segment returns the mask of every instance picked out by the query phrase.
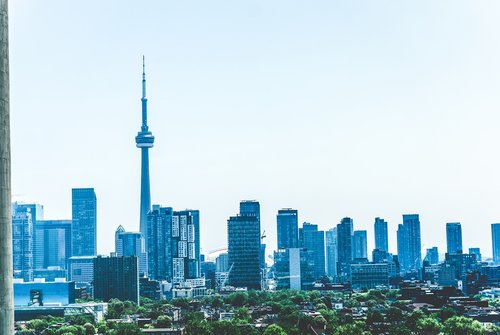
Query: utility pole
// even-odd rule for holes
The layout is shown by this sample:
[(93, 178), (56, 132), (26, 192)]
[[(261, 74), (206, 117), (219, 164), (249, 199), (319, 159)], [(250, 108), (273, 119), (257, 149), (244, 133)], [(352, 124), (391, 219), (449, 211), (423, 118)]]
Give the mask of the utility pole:
[(10, 134), (9, 97), (9, 59), (8, 36), (8, 0), (0, 0), (0, 335), (12, 335), (14, 331), (13, 287), (12, 231), (11, 202), (11, 167)]

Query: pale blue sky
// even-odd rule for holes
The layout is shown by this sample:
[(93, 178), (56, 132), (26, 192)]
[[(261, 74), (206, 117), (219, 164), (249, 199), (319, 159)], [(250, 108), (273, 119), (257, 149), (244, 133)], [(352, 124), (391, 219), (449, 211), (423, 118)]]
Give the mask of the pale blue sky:
[(373, 220), (377, 215), (389, 221), (391, 251), (396, 251), (395, 231), (403, 213), (421, 214), (423, 249), (436, 245), (445, 252), (445, 222), (462, 222), (465, 248), (480, 246), (484, 254), (491, 255), (490, 223), (500, 222), (500, 1), (487, 1), (284, 1), (109, 1), (26, 0), (10, 2), (13, 187), (15, 199), (43, 203), (47, 218), (71, 218), (71, 187), (95, 187), (98, 199), (98, 251), (104, 253), (114, 250), (112, 234), (120, 223), (128, 230), (139, 230), (140, 153), (133, 140), (140, 127), (140, 93), (141, 55), (146, 54), (150, 127), (157, 140), (150, 156), (152, 202), (180, 209), (193, 208), (201, 210), (202, 248), (206, 251), (226, 245), (226, 218), (237, 213), (240, 199), (258, 199), (262, 208), (262, 227), (267, 233), (266, 243), (273, 249), (276, 244), (276, 211), (283, 207), (298, 208), (300, 220), (319, 224), (324, 230), (334, 227), (344, 215), (353, 217), (356, 229), (368, 229), (369, 251), (373, 246)]

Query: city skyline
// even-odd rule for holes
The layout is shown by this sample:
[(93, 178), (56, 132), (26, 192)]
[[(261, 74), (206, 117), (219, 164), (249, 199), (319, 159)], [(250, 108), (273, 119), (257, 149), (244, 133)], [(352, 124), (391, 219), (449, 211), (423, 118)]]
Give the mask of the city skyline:
[[(351, 4), (333, 5), (323, 3), (303, 13), (297, 3), (286, 8), (286, 13), (304, 23), (318, 22), (302, 32), (295, 21), (274, 16), (280, 4), (236, 5), (228, 10), (235, 33), (224, 33), (227, 22), (215, 23), (223, 15), (201, 5), (200, 12), (191, 12), (183, 5), (169, 6), (155, 2), (147, 12), (171, 10), (166, 21), (151, 13), (151, 21), (138, 29), (145, 38), (131, 42), (129, 27), (122, 34), (103, 21), (113, 5), (103, 4), (101, 13), (94, 13), (97, 2), (86, 4), (97, 17), (90, 33), (73, 24), (67, 32), (54, 33), (53, 28), (69, 20), (78, 20), (77, 14), (63, 5), (53, 13), (35, 2), (12, 3), (11, 13), (13, 177), (14, 199), (44, 204), (47, 219), (71, 219), (71, 188), (94, 187), (99, 203), (97, 210), (97, 253), (113, 251), (103, 236), (112, 236), (119, 223), (128, 231), (138, 231), (140, 163), (132, 138), (140, 118), (140, 56), (148, 56), (148, 84), (151, 112), (150, 119), (157, 137), (154, 159), (150, 160), (152, 203), (176, 208), (199, 208), (203, 251), (207, 252), (227, 244), (224, 227), (236, 204), (243, 199), (257, 199), (261, 204), (261, 228), (267, 232), (268, 254), (276, 248), (276, 216), (278, 209), (290, 207), (299, 210), (299, 225), (309, 221), (325, 231), (332, 228), (345, 216), (353, 217), (355, 230), (368, 230), (368, 251), (373, 250), (373, 218), (382, 216), (388, 223), (389, 251), (396, 252), (396, 230), (403, 213), (420, 213), (423, 250), (436, 245), (442, 253), (446, 248), (446, 222), (462, 222), (464, 250), (478, 246), (485, 257), (491, 256), (491, 243), (481, 239), (490, 232), (490, 224), (500, 221), (494, 200), (500, 181), (494, 168), (498, 159), (491, 154), (500, 140), (496, 134), (499, 76), (480, 73), (498, 73), (498, 52), (490, 9), (479, 5), (470, 12), (464, 3), (457, 3), (451, 13), (439, 4), (426, 14), (411, 5), (389, 6), (387, 15), (374, 6), (369, 16)], [(368, 22), (359, 27), (343, 21), (341, 16), (355, 13)], [(423, 17), (428, 24), (419, 39), (411, 34)], [(375, 24), (393, 13), (405, 14), (382, 27)], [(204, 22), (213, 38), (207, 40), (192, 38), (200, 33)], [(32, 41), (39, 33), (52, 37), (42, 45)], [(124, 16), (136, 15), (137, 7), (119, 9)], [(182, 19), (201, 19), (200, 26), (186, 26)], [(363, 52), (374, 55), (370, 60), (355, 58)], [(96, 42), (93, 51), (80, 52), (87, 44)], [(360, 38), (359, 44), (346, 42), (345, 37)], [(107, 33), (114, 38), (113, 46), (105, 44)], [(281, 39), (296, 30), (295, 40)], [(426, 50), (433, 50), (436, 57), (428, 60)], [(316, 39), (310, 39), (319, 28), (325, 28)], [(34, 32), (28, 27), (38, 24), (43, 28)], [(271, 73), (267, 83), (257, 78)], [(325, 22), (326, 14), (334, 15), (331, 23)], [(449, 59), (450, 47), (457, 55)], [(80, 81), (65, 85), (76, 76)], [(264, 50), (268, 59), (258, 57)], [(46, 28), (39, 19), (50, 22)], [(280, 34), (280, 25), (288, 31)], [(249, 44), (239, 41), (243, 35)], [(111, 48), (119, 49), (120, 58)], [(282, 41), (274, 48), (274, 40)], [(372, 31), (370, 24), (380, 28)], [(269, 31), (269, 41), (263, 37)]]

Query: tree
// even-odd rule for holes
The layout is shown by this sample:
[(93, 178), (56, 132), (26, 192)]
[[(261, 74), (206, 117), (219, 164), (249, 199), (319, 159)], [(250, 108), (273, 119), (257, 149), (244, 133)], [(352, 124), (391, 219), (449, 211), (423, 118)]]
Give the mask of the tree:
[(263, 335), (287, 335), (283, 328), (278, 325), (274, 324), (267, 327), (264, 332)]
[(364, 323), (358, 321), (351, 324), (342, 325), (336, 328), (333, 334), (336, 335), (370, 335), (370, 332), (366, 331)]
[(367, 314), (367, 316), (366, 323), (370, 325), (371, 325), (375, 323), (379, 323), (384, 321), (384, 317), (383, 316), (379, 311), (375, 310), (369, 310)]
[(456, 313), (454, 309), (447, 307), (446, 308), (442, 308), (437, 314), (437, 317), (441, 320), (439, 321), (444, 322), (448, 319), (454, 316), (456, 316)]
[(41, 333), (43, 330), (49, 326), (49, 323), (46, 321), (48, 320), (38, 319), (33, 319), (28, 322), (27, 327), (28, 329), (33, 330), (37, 333)]
[(397, 322), (402, 321), (404, 320), (404, 316), (402, 310), (396, 307), (390, 307), (386, 314), (386, 318), (388, 322)]
[(479, 322), (466, 317), (458, 316), (453, 316), (444, 322), (444, 333), (447, 335), (482, 335), (485, 333), (485, 329)]
[(164, 315), (162, 315), (158, 317), (156, 321), (156, 327), (159, 328), (167, 328), (171, 327), (172, 323), (172, 319), (168, 316)]
[(35, 334), (34, 330), (30, 329), (23, 328), (25, 329), (18, 330), (16, 333), (16, 335), (33, 335)]
[(105, 322), (100, 322), (97, 327), (97, 332), (100, 334), (107, 334), (108, 330), (108, 328)]
[(231, 305), (235, 307), (241, 307), (245, 306), (248, 302), (248, 293), (246, 292), (237, 292), (230, 294), (228, 298)]
[(235, 321), (239, 323), (244, 323), (242, 324), (248, 323), (251, 321), (251, 317), (248, 309), (244, 307), (242, 307), (237, 310), (235, 314)]
[(232, 323), (233, 322), (225, 321), (216, 321), (211, 323), (213, 330), (213, 334), (222, 335), (237, 335), (238, 333), (237, 326)]
[(83, 326), (77, 325), (72, 325), (70, 326), (63, 326), (57, 330), (56, 334), (59, 335), (67, 334), (68, 333), (74, 335), (85, 335), (85, 328), (84, 330)]
[(407, 328), (414, 332), (417, 330), (417, 322), (422, 319), (426, 317), (424, 313), (422, 311), (418, 310), (417, 310), (413, 312), (406, 317), (405, 324)]
[(83, 325), (83, 326), (85, 330), (85, 335), (94, 335), (96, 332), (96, 330), (93, 324), (89, 323), (87, 323)]
[(113, 329), (112, 330), (108, 332), (108, 334), (113, 335), (142, 335), (142, 333), (140, 329), (136, 324), (132, 323), (117, 323), (113, 325)]
[(418, 320), (417, 319), (416, 326), (416, 330), (418, 334), (429, 335), (435, 335), (439, 334), (442, 330), (442, 326), (441, 325), (435, 318), (431, 317), (425, 317)]

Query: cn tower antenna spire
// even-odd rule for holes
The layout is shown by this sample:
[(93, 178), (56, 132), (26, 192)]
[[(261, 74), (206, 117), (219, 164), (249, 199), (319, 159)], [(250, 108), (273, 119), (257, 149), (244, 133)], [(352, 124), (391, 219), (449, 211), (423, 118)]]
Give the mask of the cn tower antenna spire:
[(142, 98), (145, 99), (146, 97), (146, 82), (145, 65), (145, 57), (143, 54), (143, 64), (142, 81)]

